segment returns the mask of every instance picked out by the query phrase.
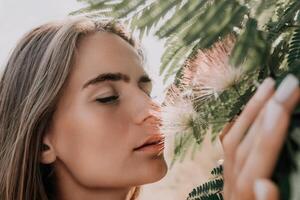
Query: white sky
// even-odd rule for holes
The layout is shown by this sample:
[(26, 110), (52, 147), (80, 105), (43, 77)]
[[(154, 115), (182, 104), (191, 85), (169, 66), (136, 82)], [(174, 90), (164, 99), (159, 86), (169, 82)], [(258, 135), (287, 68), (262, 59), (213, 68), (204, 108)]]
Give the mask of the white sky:
[[(75, 0), (11, 0), (0, 0), (0, 66), (2, 71), (4, 64), (5, 64), (9, 54), (17, 42), (22, 36), (25, 33), (34, 27), (48, 21), (63, 18), (72, 11), (82, 8), (85, 4), (80, 3)], [(158, 41), (154, 36), (151, 35), (144, 38), (142, 42), (144, 48), (147, 56), (148, 64), (147, 64), (152, 70), (151, 74), (154, 81), (153, 96), (158, 96), (157, 100), (161, 101), (163, 97), (161, 94), (163, 89), (162, 78), (158, 76), (158, 72), (160, 64), (160, 57), (163, 51), (163, 42)]]

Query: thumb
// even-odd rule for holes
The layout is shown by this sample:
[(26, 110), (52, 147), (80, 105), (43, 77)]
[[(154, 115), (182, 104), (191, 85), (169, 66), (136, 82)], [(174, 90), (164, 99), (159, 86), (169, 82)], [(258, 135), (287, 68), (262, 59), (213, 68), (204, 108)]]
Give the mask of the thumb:
[(267, 179), (257, 179), (254, 184), (254, 190), (255, 200), (279, 200), (279, 192), (277, 186), (271, 181)]

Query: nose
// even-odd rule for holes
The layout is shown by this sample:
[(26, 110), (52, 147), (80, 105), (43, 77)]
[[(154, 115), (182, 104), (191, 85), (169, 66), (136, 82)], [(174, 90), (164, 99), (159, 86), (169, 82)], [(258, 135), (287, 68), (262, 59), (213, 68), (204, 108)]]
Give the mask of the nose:
[(134, 123), (140, 125), (149, 125), (157, 127), (160, 126), (161, 122), (161, 109), (160, 105), (144, 93), (137, 95), (137, 97), (133, 99), (132, 104), (133, 102), (132, 118)]

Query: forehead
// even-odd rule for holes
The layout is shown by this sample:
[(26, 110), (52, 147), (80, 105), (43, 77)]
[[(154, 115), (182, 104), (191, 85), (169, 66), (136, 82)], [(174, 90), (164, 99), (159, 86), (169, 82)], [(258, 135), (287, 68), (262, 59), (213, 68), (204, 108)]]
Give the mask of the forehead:
[(141, 59), (137, 52), (137, 50), (121, 37), (113, 33), (103, 32), (98, 32), (93, 34), (83, 37), (79, 43), (75, 56), (75, 60), (74, 65), (72, 69), (71, 80), (76, 78), (76, 82), (82, 83), (90, 78), (101, 73), (113, 72), (120, 72), (129, 75), (133, 79), (140, 76), (145, 73), (144, 68), (143, 70)]

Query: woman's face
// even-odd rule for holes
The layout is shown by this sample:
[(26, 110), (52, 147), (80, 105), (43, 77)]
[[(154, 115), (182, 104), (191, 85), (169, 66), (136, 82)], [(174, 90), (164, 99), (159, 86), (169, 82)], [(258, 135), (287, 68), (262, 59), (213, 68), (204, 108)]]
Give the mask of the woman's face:
[(149, 96), (151, 89), (151, 84), (142, 66), (141, 60), (135, 49), (120, 37), (111, 33), (100, 32), (83, 37), (79, 44), (75, 61), (72, 71), (58, 103), (51, 127), (44, 137), (44, 142), (50, 146), (55, 158), (53, 163), (60, 183), (74, 181), (81, 185), (91, 187), (115, 187), (134, 186), (157, 181), (166, 174), (167, 168), (163, 154), (158, 155), (158, 148), (146, 148), (139, 150), (133, 150), (144, 142), (148, 138), (159, 133), (157, 124), (153, 123), (157, 119), (151, 114), (152, 102)]

